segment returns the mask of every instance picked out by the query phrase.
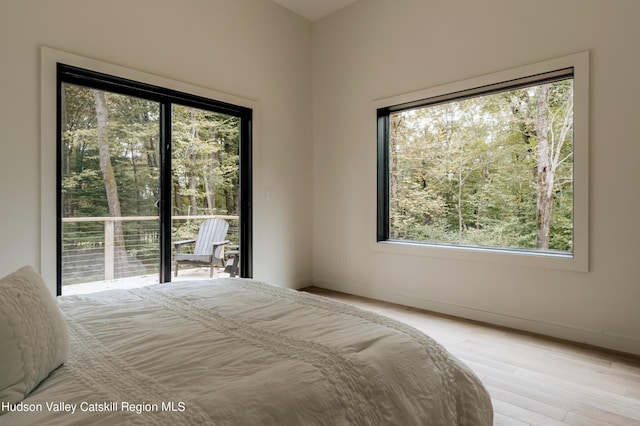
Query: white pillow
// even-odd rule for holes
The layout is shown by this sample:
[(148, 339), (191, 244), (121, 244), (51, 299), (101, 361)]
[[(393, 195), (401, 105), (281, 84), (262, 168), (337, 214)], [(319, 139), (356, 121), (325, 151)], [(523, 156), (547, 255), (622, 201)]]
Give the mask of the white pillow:
[(37, 385), (66, 360), (69, 349), (69, 340), (66, 324), (54, 298), (37, 272), (31, 266), (26, 266), (0, 280), (0, 402), (17, 403), (26, 397)]

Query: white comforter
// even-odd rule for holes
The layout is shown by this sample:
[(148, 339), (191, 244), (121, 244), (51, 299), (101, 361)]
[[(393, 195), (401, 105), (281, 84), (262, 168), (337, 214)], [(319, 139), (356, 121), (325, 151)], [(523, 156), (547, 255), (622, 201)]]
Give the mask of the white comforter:
[(425, 334), (405, 324), (320, 297), (247, 280), (221, 279), (212, 281), (181, 282), (131, 290), (113, 290), (92, 295), (60, 297), (59, 304), (67, 321), (72, 344), (69, 360), (34, 390), (21, 407), (31, 412), (13, 411), (0, 417), (0, 424), (23, 425), (120, 425), (124, 424), (199, 425), (491, 425), (492, 409), (488, 394), (471, 371)]

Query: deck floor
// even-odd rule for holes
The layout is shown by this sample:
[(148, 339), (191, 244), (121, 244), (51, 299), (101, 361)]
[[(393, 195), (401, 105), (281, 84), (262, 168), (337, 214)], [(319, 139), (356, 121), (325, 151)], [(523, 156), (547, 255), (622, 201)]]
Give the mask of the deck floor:
[[(62, 295), (86, 294), (104, 290), (138, 288), (158, 283), (159, 278), (157, 274), (153, 274), (103, 281), (97, 281), (79, 284), (62, 286)], [(209, 268), (201, 267), (203, 268), (194, 268), (180, 269), (178, 277), (172, 276), (172, 282), (199, 279), (209, 279)], [(229, 274), (224, 272), (220, 269), (216, 269), (214, 273), (213, 278), (229, 277)]]

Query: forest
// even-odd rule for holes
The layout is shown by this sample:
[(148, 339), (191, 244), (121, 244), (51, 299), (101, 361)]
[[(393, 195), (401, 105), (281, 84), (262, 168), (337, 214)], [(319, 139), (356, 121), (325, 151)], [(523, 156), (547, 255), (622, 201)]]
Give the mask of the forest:
[[(104, 276), (104, 225), (90, 218), (123, 218), (114, 221), (116, 277), (153, 273), (158, 271), (159, 242), (160, 156), (159, 136), (160, 132), (159, 103), (130, 96), (102, 91), (71, 84), (64, 84), (61, 153), (61, 214), (63, 222), (63, 284)], [(239, 121), (238, 117), (175, 104), (171, 113), (171, 187), (172, 213), (174, 217), (217, 215), (237, 216), (239, 211)], [(197, 232), (198, 220), (181, 220), (173, 219), (173, 239), (193, 238)]]
[(573, 249), (573, 79), (569, 79), (398, 111), (391, 114), (389, 120), (389, 193), (390, 239), (457, 245), (570, 253)]

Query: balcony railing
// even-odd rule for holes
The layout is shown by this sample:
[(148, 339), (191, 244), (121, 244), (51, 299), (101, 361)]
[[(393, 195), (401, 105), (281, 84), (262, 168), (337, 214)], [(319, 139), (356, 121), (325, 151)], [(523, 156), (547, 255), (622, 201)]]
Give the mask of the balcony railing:
[[(92, 281), (106, 280), (158, 273), (159, 269), (159, 216), (129, 216), (127, 217), (79, 217), (62, 219), (62, 273), (63, 285)], [(232, 215), (200, 215), (196, 216), (172, 216), (174, 240), (195, 238), (199, 225), (203, 220), (211, 218), (223, 218), (230, 223), (228, 238), (236, 245), (238, 241), (237, 229), (239, 217)], [(121, 223), (127, 257), (122, 261), (116, 260), (115, 223)]]

